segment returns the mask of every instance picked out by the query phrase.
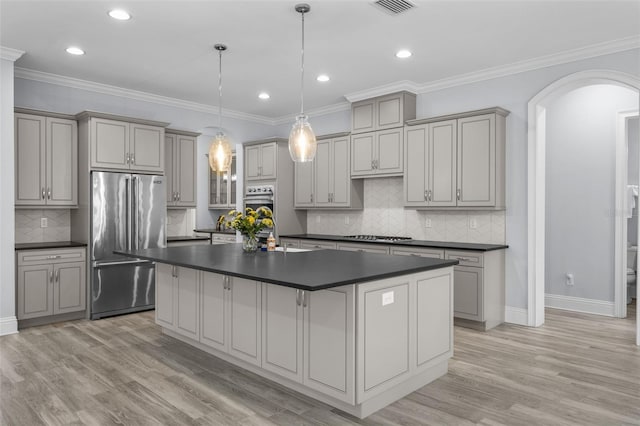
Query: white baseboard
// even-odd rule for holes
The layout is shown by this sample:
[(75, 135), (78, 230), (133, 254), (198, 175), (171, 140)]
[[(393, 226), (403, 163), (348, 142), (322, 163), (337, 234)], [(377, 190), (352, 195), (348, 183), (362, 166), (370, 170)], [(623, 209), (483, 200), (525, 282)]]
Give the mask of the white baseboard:
[(545, 294), (545, 307), (549, 308), (553, 308), (585, 313), (609, 316), (613, 317), (615, 311), (614, 302), (581, 298), (569, 296), (549, 294)]
[(17, 318), (15, 316), (0, 318), (0, 336), (18, 333), (18, 327)]
[(528, 309), (506, 306), (505, 309), (505, 322), (518, 325), (528, 326)]

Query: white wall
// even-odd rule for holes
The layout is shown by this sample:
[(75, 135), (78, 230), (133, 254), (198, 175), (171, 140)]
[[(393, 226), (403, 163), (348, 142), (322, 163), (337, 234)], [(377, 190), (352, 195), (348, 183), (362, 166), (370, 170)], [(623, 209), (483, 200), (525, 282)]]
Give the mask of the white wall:
[(3, 155), (0, 155), (0, 335), (17, 332), (17, 321), (15, 315), (15, 281), (14, 210), (13, 206), (14, 196), (14, 116), (13, 112), (14, 92), (14, 61), (1, 58), (0, 63), (0, 151)]
[[(555, 100), (547, 106), (546, 123), (546, 228), (545, 293), (605, 301), (614, 301), (614, 278), (615, 162), (617, 112), (638, 108), (638, 96), (637, 91), (611, 85), (593, 85), (574, 90)], [(567, 273), (574, 274), (575, 286), (566, 286), (565, 277)]]
[[(620, 71), (640, 77), (640, 48), (618, 53), (572, 62), (508, 76), (420, 94), (417, 98), (417, 117), (435, 116), (494, 106), (499, 106), (512, 111), (507, 120), (507, 147), (506, 242), (511, 247), (507, 250), (506, 263), (507, 306), (526, 309), (527, 303), (527, 102), (543, 88), (561, 77), (583, 70), (604, 69)], [(88, 94), (81, 91), (48, 84), (16, 79), (16, 105), (72, 113), (88, 108), (82, 106), (90, 98), (95, 105), (89, 108), (103, 111), (175, 122), (177, 127), (193, 130), (199, 130), (216, 123), (215, 116), (137, 101), (131, 101), (107, 95)], [(223, 121), (224, 128), (233, 129), (238, 141), (274, 136), (287, 137), (295, 114), (290, 122), (276, 127), (227, 119)], [(309, 118), (317, 135), (350, 130), (349, 111), (340, 112)], [(207, 220), (205, 170), (198, 164), (198, 220)], [(199, 158), (206, 153), (207, 142), (199, 140)], [(207, 225), (198, 221), (199, 226)]]

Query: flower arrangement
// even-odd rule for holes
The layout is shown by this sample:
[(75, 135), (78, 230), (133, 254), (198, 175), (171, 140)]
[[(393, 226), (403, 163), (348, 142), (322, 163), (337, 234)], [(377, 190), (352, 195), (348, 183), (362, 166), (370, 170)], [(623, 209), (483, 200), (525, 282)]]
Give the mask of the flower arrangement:
[(227, 227), (230, 227), (238, 231), (243, 235), (251, 239), (255, 239), (258, 233), (265, 228), (272, 228), (273, 224), (272, 213), (270, 209), (266, 207), (259, 207), (258, 209), (246, 208), (244, 216), (241, 211), (232, 210), (227, 214), (231, 217), (226, 223)]

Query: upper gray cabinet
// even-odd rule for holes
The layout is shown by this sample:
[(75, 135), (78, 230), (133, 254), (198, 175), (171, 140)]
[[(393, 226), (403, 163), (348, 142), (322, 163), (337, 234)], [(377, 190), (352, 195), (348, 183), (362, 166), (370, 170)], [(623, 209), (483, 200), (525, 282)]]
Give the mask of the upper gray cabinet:
[(407, 92), (400, 92), (394, 94), (383, 96), (377, 98), (356, 102), (352, 104), (352, 134), (402, 127), (406, 120), (414, 119), (416, 115), (416, 99), (415, 95)]
[(172, 130), (167, 129), (165, 133), (165, 168), (167, 199), (167, 208), (187, 208), (196, 207), (197, 182), (196, 175), (197, 138), (199, 133)]
[(135, 119), (94, 112), (83, 112), (76, 116), (80, 122), (80, 130), (81, 140), (87, 139), (89, 150), (89, 164), (91, 169), (123, 170), (135, 172), (150, 173), (163, 173), (165, 168), (165, 145), (164, 128), (168, 123), (157, 122), (146, 120)]
[(405, 131), (405, 154), (404, 199), (406, 207), (501, 209), (505, 207), (505, 131), (506, 117), (510, 112), (500, 108), (492, 108), (483, 110), (408, 122)]
[(245, 147), (245, 175), (247, 180), (269, 180), (276, 179), (277, 175), (277, 142), (267, 142), (261, 144), (253, 145)]
[(406, 120), (415, 118), (416, 104), (415, 95), (405, 92), (398, 93), (358, 102), (352, 104), (352, 133), (351, 156), (351, 177), (371, 177), (398, 176), (402, 175), (404, 169), (403, 142), (403, 127)]
[(362, 208), (362, 191), (363, 185), (361, 180), (352, 180), (349, 172), (350, 162), (350, 139), (348, 134), (341, 134), (322, 137), (318, 139), (317, 151), (316, 156), (312, 162), (300, 163), (295, 163), (295, 207), (299, 209), (328, 208), (349, 208), (353, 209)]
[(77, 206), (78, 182), (78, 133), (77, 124), (75, 120), (58, 116), (46, 116), (23, 113), (15, 113), (15, 171), (16, 175), (15, 192), (15, 206), (61, 207)]

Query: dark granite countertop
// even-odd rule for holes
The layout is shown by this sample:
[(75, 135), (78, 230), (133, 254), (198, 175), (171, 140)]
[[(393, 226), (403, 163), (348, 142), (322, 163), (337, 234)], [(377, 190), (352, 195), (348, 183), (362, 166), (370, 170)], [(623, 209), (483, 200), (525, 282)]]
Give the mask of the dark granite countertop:
[(171, 237), (167, 237), (167, 242), (173, 242), (192, 241), (208, 240), (211, 238), (207, 236), (169, 236)]
[(361, 240), (336, 235), (318, 234), (294, 234), (292, 235), (281, 235), (280, 238), (290, 238), (301, 239), (320, 240), (341, 242), (398, 246), (404, 246), (420, 248), (436, 248), (460, 250), (489, 251), (505, 249), (509, 247), (508, 245), (496, 244), (486, 244), (458, 242), (434, 241), (421, 240), (383, 241)]
[(63, 248), (86, 247), (88, 244), (79, 242), (69, 241), (59, 241), (55, 242), (48, 242), (26, 243), (19, 243), (15, 244), (15, 251), (22, 250), (50, 249), (57, 248)]
[(123, 251), (115, 251), (115, 253), (137, 258), (141, 258), (159, 262), (270, 283), (310, 291), (381, 279), (457, 265), (457, 260), (445, 260), (422, 257), (392, 256), (381, 254), (327, 250), (321, 250), (305, 252), (258, 252), (251, 254), (243, 253), (240, 243), (229, 245), (203, 245)]

